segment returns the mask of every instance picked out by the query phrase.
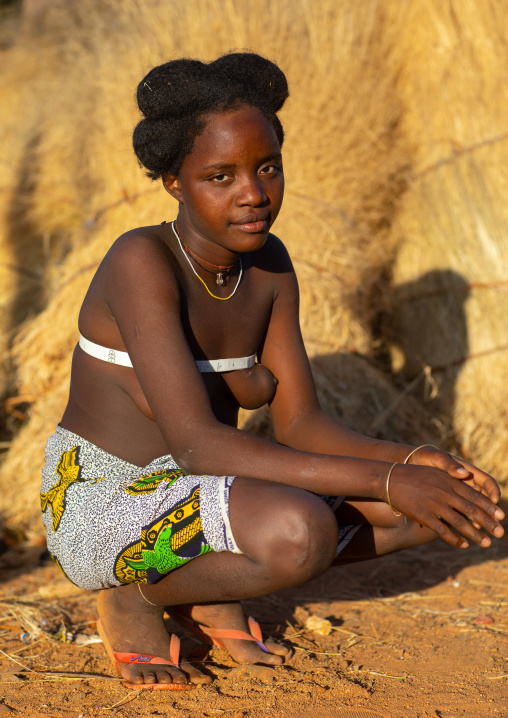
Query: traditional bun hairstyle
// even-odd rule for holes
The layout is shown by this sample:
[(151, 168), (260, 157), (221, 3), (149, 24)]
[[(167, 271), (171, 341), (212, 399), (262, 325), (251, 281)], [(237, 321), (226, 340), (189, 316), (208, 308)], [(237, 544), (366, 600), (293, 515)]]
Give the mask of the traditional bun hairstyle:
[(206, 124), (207, 115), (248, 105), (258, 108), (273, 126), (281, 147), (284, 139), (283, 128), (276, 113), (280, 110), (289, 94), (285, 75), (274, 63), (254, 53), (229, 53), (208, 64), (194, 59), (178, 59), (153, 68), (139, 84), (137, 90), (137, 103), (144, 117), (135, 128), (133, 135), (134, 150), (141, 165), (145, 167), (150, 178), (155, 181), (168, 173), (178, 175), (185, 156), (191, 152), (195, 139), (203, 130)]

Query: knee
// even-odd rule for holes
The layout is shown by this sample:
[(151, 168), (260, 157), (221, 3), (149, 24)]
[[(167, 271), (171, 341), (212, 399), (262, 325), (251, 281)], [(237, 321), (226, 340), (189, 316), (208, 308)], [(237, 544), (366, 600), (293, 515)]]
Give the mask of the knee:
[(312, 579), (324, 572), (332, 564), (336, 551), (338, 534), (336, 520), (333, 513), (325, 503), (311, 493), (291, 487), (281, 487), (281, 492), (272, 492), (271, 501), (266, 506), (262, 517), (259, 521), (257, 534), (258, 540), (254, 549), (255, 560), (259, 561), (272, 576), (276, 576), (282, 585), (297, 585)]
[(282, 554), (286, 553), (288, 569), (294, 573), (302, 573), (302, 583), (320, 575), (330, 566), (334, 559), (337, 547), (338, 535), (337, 523), (334, 514), (326, 504), (316, 496), (307, 494), (302, 501), (298, 500), (292, 502), (285, 514), (284, 519), (279, 526), (279, 542), (284, 548)]

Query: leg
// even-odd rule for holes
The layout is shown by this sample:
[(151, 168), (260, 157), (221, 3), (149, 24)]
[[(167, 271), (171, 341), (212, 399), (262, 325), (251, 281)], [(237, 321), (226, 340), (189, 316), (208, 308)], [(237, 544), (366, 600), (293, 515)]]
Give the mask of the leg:
[[(237, 478), (233, 484), (230, 495), (230, 517), (233, 534), (242, 554), (226, 552), (204, 554), (170, 573), (157, 583), (142, 586), (143, 594), (154, 606), (145, 601), (134, 584), (100, 592), (99, 612), (115, 651), (130, 652), (137, 651), (168, 658), (169, 639), (162, 620), (164, 607), (199, 603), (191, 613), (192, 617), (214, 627), (225, 627), (246, 630), (244, 619), (235, 602), (304, 583), (323, 573), (333, 562), (337, 541), (337, 527), (334, 515), (319, 498), (305, 491), (266, 481)], [(121, 665), (121, 675), (131, 683), (179, 682), (185, 679), (170, 667), (144, 667), (137, 665)], [(264, 654), (253, 642), (234, 641), (230, 643), (223, 641), (236, 659), (250, 662), (281, 663), (281, 655)], [(203, 682), (203, 677), (185, 668), (192, 682)], [(202, 605), (208, 602), (221, 603), (220, 607)], [(129, 626), (129, 635), (125, 635), (125, 625)]]
[(360, 528), (351, 540), (334, 560), (334, 565), (339, 565), (366, 560), (396, 552), (404, 549), (426, 544), (438, 537), (434, 532), (410, 519), (405, 522), (403, 516), (397, 517), (386, 503), (377, 501), (358, 499), (348, 499), (336, 510), (336, 517), (339, 524), (361, 524)]

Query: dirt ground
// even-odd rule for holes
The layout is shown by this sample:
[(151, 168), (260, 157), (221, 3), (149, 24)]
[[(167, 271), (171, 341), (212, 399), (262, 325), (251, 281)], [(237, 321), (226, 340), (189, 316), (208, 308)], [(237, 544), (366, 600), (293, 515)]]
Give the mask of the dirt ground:
[[(0, 556), (0, 715), (12, 713), (35, 718), (113, 716), (117, 718), (171, 716), (178, 718), (308, 718), (402, 717), (417, 718), (506, 718), (508, 714), (508, 536), (486, 551), (475, 547), (462, 552), (440, 543), (362, 564), (333, 569), (312, 584), (246, 602), (246, 611), (259, 619), (264, 633), (293, 644), (296, 653), (290, 664), (279, 668), (237, 666), (223, 650), (215, 649), (202, 661), (202, 668), (214, 677), (211, 685), (184, 692), (130, 692), (117, 681), (101, 643), (87, 643), (96, 633), (95, 595), (68, 584), (54, 565), (40, 564), (41, 547), (13, 549)], [(321, 637), (305, 626), (310, 615), (328, 619), (330, 634)]]

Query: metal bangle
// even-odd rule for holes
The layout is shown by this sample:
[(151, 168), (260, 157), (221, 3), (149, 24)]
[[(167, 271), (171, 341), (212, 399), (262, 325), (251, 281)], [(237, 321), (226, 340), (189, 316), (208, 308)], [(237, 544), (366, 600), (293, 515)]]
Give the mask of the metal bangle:
[(143, 593), (141, 588), (141, 584), (139, 582), (138, 585), (139, 592), (145, 601), (149, 604), (156, 607), (161, 607), (157, 604), (155, 604), (150, 601), (146, 597)]
[(436, 449), (439, 450), (439, 448), (434, 445), (430, 444), (424, 444), (417, 447), (410, 452), (405, 459), (403, 463), (403, 464), (407, 464), (410, 458), (419, 450), (426, 447), (431, 447)]
[(391, 466), (388, 472), (386, 483), (386, 488), (387, 502), (394, 514), (394, 515), (398, 517), (402, 515), (402, 512), (397, 511), (393, 506), (390, 499), (389, 490), (389, 484), (392, 473), (395, 467), (401, 463), (399, 462), (394, 462)]

